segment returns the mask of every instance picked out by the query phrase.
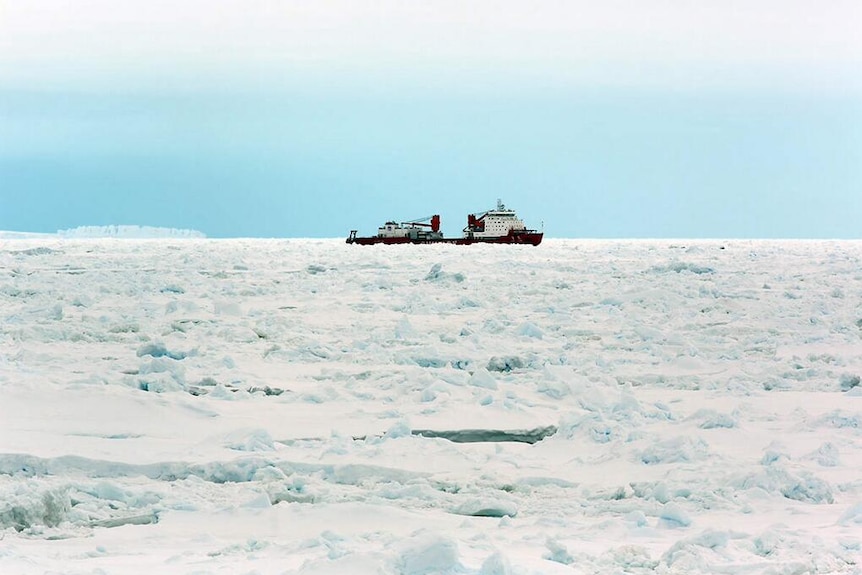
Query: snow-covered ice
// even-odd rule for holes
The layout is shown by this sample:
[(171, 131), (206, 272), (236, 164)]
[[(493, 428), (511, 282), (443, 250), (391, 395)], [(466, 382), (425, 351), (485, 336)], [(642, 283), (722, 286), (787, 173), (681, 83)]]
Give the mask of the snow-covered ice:
[(205, 238), (205, 234), (196, 230), (133, 225), (110, 225), (106, 226), (81, 226), (69, 229), (58, 230), (57, 235), (64, 238), (79, 239), (110, 238), (141, 239), (186, 238), (194, 238), (201, 239)]
[(0, 244), (0, 573), (482, 574), (627, 573), (861, 573), (862, 561), (862, 241), (546, 241), (540, 246), (348, 246), (341, 240), (84, 239), (19, 237)]
[(0, 230), (0, 240), (23, 239), (47, 239), (56, 238), (79, 239), (113, 238), (132, 239), (144, 239), (189, 238), (202, 239), (206, 237), (204, 233), (196, 230), (134, 225), (108, 225), (106, 226), (81, 226), (74, 228), (58, 230), (55, 234), (8, 231)]

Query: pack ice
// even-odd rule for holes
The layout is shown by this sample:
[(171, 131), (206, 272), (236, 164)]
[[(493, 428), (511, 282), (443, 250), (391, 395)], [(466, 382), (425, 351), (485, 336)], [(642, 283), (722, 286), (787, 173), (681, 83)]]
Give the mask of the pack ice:
[(207, 240), (188, 235), (155, 240), (69, 237), (5, 239), (0, 252), (0, 573), (21, 574), (478, 574), (631, 573), (861, 573), (862, 554), (862, 243), (850, 241), (546, 241), (540, 246), (348, 246), (341, 240)]

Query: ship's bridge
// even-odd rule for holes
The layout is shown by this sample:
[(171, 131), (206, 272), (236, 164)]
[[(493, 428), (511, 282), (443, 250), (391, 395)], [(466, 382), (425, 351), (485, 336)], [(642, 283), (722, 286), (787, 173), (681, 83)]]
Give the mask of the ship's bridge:
[(478, 238), (487, 237), (500, 237), (508, 235), (512, 231), (521, 231), (527, 229), (522, 220), (517, 217), (515, 211), (506, 208), (502, 201), (498, 199), (496, 209), (487, 211), (483, 215), (476, 217), (468, 217), (468, 226), (464, 231), (466, 236), (470, 236)]

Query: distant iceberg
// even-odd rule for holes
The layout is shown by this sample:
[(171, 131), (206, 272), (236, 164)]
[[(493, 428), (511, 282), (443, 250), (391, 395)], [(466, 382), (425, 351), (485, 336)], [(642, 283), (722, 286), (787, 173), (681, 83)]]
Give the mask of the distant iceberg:
[(32, 239), (39, 239), (50, 238), (54, 236), (54, 234), (37, 233), (12, 231), (0, 230), (0, 239), (5, 240)]
[(78, 239), (89, 238), (114, 238), (137, 239), (170, 238), (206, 238), (205, 234), (196, 230), (132, 225), (108, 225), (106, 226), (82, 226), (70, 229), (58, 230), (57, 235), (62, 238)]

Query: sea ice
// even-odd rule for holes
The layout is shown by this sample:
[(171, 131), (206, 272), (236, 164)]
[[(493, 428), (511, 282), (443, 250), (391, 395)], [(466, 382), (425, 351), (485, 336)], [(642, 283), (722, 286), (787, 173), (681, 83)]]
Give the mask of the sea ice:
[(862, 243), (841, 241), (620, 241), (547, 240), (540, 246), (348, 246), (341, 240), (197, 240), (180, 234), (160, 239), (2, 237), (0, 265), (0, 572), (27, 575), (50, 573), (188, 573), (530, 575), (560, 573), (857, 573), (862, 495), (860, 429)]

